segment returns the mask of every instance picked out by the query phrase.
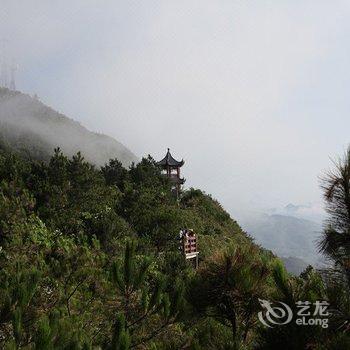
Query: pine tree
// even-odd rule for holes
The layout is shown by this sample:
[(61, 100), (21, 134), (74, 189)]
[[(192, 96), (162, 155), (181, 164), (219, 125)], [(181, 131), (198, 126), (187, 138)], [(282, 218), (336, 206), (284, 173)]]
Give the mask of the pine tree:
[(340, 267), (344, 272), (347, 277), (350, 287), (350, 146), (343, 159), (338, 160), (335, 164), (335, 169), (327, 173), (322, 180), (322, 186), (324, 193), (324, 197), (326, 204), (326, 210), (328, 214), (327, 225), (320, 243), (320, 250), (329, 256), (334, 261), (336, 266)]
[(226, 248), (224, 251), (219, 251), (214, 255), (205, 263), (201, 267), (198, 274), (189, 290), (189, 296), (192, 304), (197, 312), (203, 315), (203, 317), (211, 317), (220, 322), (230, 330), (231, 334), (231, 343), (234, 349), (247, 341), (249, 333), (253, 330), (256, 324), (256, 313), (260, 307), (258, 299), (264, 297), (267, 293), (267, 286), (266, 281), (271, 273), (271, 269), (263, 253), (261, 255), (256, 247), (231, 247)]
[(177, 281), (173, 285), (172, 292), (168, 291), (169, 282), (164, 275), (159, 273), (155, 276), (152, 275), (151, 270), (154, 266), (152, 260), (148, 257), (137, 256), (137, 244), (133, 241), (128, 241), (126, 245), (123, 260), (119, 262), (115, 261), (112, 265), (111, 273), (112, 281), (119, 293), (117, 305), (118, 310), (122, 310), (122, 314), (119, 314), (114, 324), (112, 342), (113, 349), (119, 349), (123, 346), (134, 346), (151, 341), (168, 328), (176, 319), (183, 308), (184, 294), (184, 289), (182, 284)]

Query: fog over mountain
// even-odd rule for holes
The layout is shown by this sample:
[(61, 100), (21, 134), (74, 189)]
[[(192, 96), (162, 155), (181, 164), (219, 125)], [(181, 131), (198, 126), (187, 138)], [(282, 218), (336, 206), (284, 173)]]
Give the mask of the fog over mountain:
[(30, 157), (47, 160), (53, 154), (54, 148), (60, 147), (63, 152), (69, 156), (74, 156), (79, 150), (85, 158), (92, 163), (98, 166), (104, 165), (110, 158), (117, 158), (126, 166), (130, 165), (132, 161), (137, 161), (137, 157), (121, 143), (110, 137), (105, 135), (92, 132), (88, 130), (79, 123), (57, 112), (34, 98), (22, 93), (8, 90), (4, 88), (0, 88), (0, 142), (3, 147), (8, 147)]
[(314, 203), (314, 204), (309, 203), (305, 204), (296, 204), (290, 203), (285, 206), (281, 208), (272, 208), (267, 211), (267, 214), (273, 215), (274, 214), (289, 216), (295, 217), (297, 218), (309, 220), (319, 224), (322, 224), (326, 217), (323, 205), (318, 204)]
[(298, 276), (310, 265), (307, 263), (303, 260), (299, 258), (291, 257), (284, 257), (282, 259), (288, 272), (289, 272), (297, 276)]
[(3, 0), (0, 15), (0, 33), (8, 42), (8, 57), (14, 57), (19, 64), (17, 87), (31, 94), (37, 93), (43, 102), (80, 122), (91, 130), (105, 133), (126, 144), (140, 157), (149, 153), (159, 160), (169, 146), (175, 156), (187, 162), (183, 170), (187, 186), (197, 186), (214, 195), (234, 216), (250, 209), (263, 211), (289, 203), (321, 203), (321, 197), (317, 177), (329, 166), (329, 158), (342, 153), (349, 140), (348, 92), (350, 88), (348, 61), (350, 49), (349, 1), (245, 1), (171, 1), (145, 2), (105, 1), (100, 7), (92, 0), (67, 2)]
[(254, 216), (240, 221), (244, 229), (256, 239), (256, 242), (266, 248), (271, 250), (279, 256), (285, 258), (295, 258), (303, 260), (307, 264), (311, 264), (317, 266), (323, 265), (325, 262), (323, 256), (317, 251), (317, 245), (322, 229), (322, 224), (309, 220), (291, 216), (275, 214), (271, 215), (267, 214), (257, 214)]

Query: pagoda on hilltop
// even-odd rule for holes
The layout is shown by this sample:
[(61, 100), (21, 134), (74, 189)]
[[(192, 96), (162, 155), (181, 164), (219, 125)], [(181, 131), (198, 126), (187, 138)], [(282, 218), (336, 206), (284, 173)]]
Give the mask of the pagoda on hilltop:
[(172, 189), (173, 191), (176, 195), (178, 197), (180, 193), (181, 189), (181, 185), (183, 185), (185, 181), (185, 179), (180, 177), (180, 169), (184, 164), (184, 160), (178, 161), (174, 159), (170, 152), (170, 151), (169, 147), (166, 154), (164, 158), (158, 162), (156, 164), (162, 168), (163, 172), (164, 175), (169, 178), (172, 185)]

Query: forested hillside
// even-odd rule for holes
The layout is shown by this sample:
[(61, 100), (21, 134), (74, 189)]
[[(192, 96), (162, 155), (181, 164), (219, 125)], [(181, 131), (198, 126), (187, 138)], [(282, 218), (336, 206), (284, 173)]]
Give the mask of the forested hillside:
[[(0, 348), (11, 349), (252, 349), (348, 349), (349, 339), (339, 328), (339, 312), (328, 330), (319, 326), (299, 327), (292, 323), (275, 328), (266, 328), (257, 320), (257, 314), (261, 309), (259, 298), (285, 302), (292, 306), (299, 300), (329, 300), (333, 308), (339, 310), (346, 305), (346, 292), (338, 291), (336, 295), (333, 286), (325, 284), (316, 271), (309, 269), (299, 277), (291, 277), (285, 271), (281, 262), (270, 253), (256, 246), (252, 241), (214, 199), (199, 190), (191, 189), (183, 192), (179, 200), (175, 199), (167, 179), (162, 176), (153, 159), (149, 157), (126, 170), (116, 158), (98, 170), (78, 153), (70, 159), (57, 149), (48, 163), (25, 159), (4, 150), (0, 154)], [(182, 228), (193, 228), (199, 237), (200, 264), (197, 270), (185, 261), (179, 250), (178, 232)]]
[(57, 112), (40, 102), (37, 98), (33, 98), (28, 95), (15, 91), (0, 87), (0, 145), (7, 148), (15, 151), (29, 158), (49, 160), (55, 147), (59, 146), (68, 156), (72, 156), (80, 151), (87, 160), (96, 165), (101, 166), (111, 158), (117, 158), (126, 166), (130, 165), (132, 161), (137, 161), (137, 157), (123, 145), (114, 139), (108, 136), (91, 132), (77, 122)]

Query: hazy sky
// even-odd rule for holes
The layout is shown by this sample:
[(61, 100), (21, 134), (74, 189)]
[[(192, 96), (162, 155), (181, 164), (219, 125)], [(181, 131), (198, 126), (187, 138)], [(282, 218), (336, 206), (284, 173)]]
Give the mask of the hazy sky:
[(294, 0), (163, 1), (85, 1), (30, 1), (0, 0), (0, 36), (9, 40), (8, 55), (15, 57), (20, 65), (17, 82), (18, 89), (32, 94), (37, 93), (43, 102), (79, 121), (90, 129), (108, 134), (122, 142), (140, 157), (149, 153), (160, 159), (169, 146), (175, 157), (185, 159), (183, 170), (187, 185), (204, 189), (222, 202), (235, 216), (247, 210), (278, 208), (290, 203), (311, 205), (317, 211), (321, 200), (317, 177), (330, 165), (329, 158), (342, 153), (349, 142), (350, 126), (349, 110), (350, 104), (350, 1)]

